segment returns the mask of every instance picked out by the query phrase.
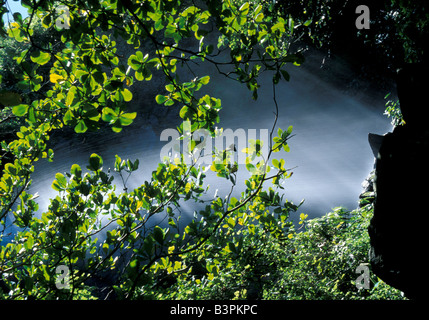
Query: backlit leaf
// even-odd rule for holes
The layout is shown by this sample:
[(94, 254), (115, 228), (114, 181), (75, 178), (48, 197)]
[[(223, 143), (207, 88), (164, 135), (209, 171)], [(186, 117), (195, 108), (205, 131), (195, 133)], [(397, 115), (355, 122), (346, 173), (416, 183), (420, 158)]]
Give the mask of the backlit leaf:
[(122, 92), (123, 96), (125, 101), (128, 102), (132, 100), (132, 94), (129, 90), (125, 88)]
[(161, 95), (157, 95), (156, 98), (156, 102), (159, 104), (161, 104), (165, 102), (168, 98), (167, 96)]
[(87, 166), (88, 169), (92, 171), (96, 171), (100, 170), (103, 164), (103, 162), (102, 158), (98, 155), (94, 153), (92, 154), (91, 155), (89, 161), (89, 166)]
[(120, 115), (119, 120), (121, 125), (123, 126), (127, 126), (131, 124), (136, 117), (137, 113), (135, 112), (131, 113), (124, 113)]
[(164, 233), (162, 229), (158, 226), (155, 226), (155, 227), (153, 231), (153, 237), (158, 243), (162, 245), (164, 241)]
[(38, 50), (31, 52), (30, 58), (32, 61), (40, 65), (43, 65), (50, 61), (51, 55), (52, 54)]
[(19, 116), (23, 116), (27, 113), (29, 106), (25, 104), (20, 104), (12, 108), (12, 111), (14, 115)]
[(50, 80), (52, 83), (56, 83), (61, 81), (64, 80), (64, 77), (60, 76), (62, 75), (54, 74), (50, 74)]

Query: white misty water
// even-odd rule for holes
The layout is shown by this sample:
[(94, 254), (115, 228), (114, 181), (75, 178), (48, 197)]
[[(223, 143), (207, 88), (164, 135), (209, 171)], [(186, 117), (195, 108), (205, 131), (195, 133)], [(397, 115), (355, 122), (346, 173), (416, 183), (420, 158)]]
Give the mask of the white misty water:
[[(341, 83), (341, 77), (350, 79), (348, 66), (340, 61), (329, 61), (329, 68), (320, 69), (320, 53), (314, 52), (314, 59), (300, 67), (293, 66), (289, 67), (290, 83), (282, 80), (276, 89), (280, 114), (277, 126), (285, 130), (292, 124), (294, 137), (289, 140), (291, 151), (287, 154), (280, 152), (273, 155), (284, 155), (287, 169), (295, 167), (293, 176), (284, 184), (284, 196), (295, 203), (305, 200), (297, 215), (301, 212), (308, 213), (310, 218), (323, 215), (338, 205), (352, 210), (358, 206), (358, 197), (362, 190), (361, 184), (373, 167), (373, 156), (368, 143), (368, 132), (383, 134), (391, 130), (390, 121), (383, 114), (385, 102), (384, 96), (388, 91), (372, 90), (370, 85), (364, 86), (364, 90), (354, 90)], [(178, 111), (177, 106), (168, 113), (164, 112), (166, 108), (157, 105), (153, 98), (158, 86), (162, 89), (159, 79), (157, 84), (146, 83), (135, 90), (131, 108), (139, 113), (135, 123), (118, 134), (112, 133), (97, 133), (82, 135), (59, 142), (54, 148), (55, 156), (53, 164), (41, 160), (36, 167), (30, 192), (39, 194), (40, 210), (46, 210), (49, 198), (57, 194), (51, 187), (55, 173), (69, 171), (72, 164), (76, 163), (85, 169), (90, 155), (94, 152), (103, 157), (105, 169), (113, 166), (116, 153), (123, 158), (140, 159), (140, 168), (130, 178), (128, 187), (140, 185), (150, 176), (160, 159), (160, 150), (167, 142), (160, 141), (160, 134), (163, 129), (176, 127), (179, 122), (175, 115)], [(218, 127), (237, 129), (272, 129), (274, 106), (270, 73), (262, 76), (258, 101), (253, 101), (246, 86), (209, 71), (211, 78), (209, 85), (202, 89), (214, 96), (222, 99), (221, 122)], [(221, 195), (229, 191), (229, 184), (221, 183), (222, 178), (210, 179), (210, 195), (219, 187)], [(189, 203), (183, 207), (182, 213), (191, 215), (196, 205)], [(138, 111), (142, 109), (149, 110), (157, 108), (154, 117)], [(122, 184), (117, 176), (117, 190), (122, 191)], [(246, 179), (246, 174), (239, 174), (239, 178)], [(336, 81), (326, 81), (327, 77)]]

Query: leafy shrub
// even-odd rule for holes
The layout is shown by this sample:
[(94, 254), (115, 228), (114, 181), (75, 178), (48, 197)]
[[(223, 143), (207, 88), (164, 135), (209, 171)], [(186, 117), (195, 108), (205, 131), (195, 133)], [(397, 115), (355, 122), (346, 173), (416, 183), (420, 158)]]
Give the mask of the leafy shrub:
[(322, 217), (310, 220), (306, 224), (306, 229), (295, 237), (289, 248), (290, 263), (284, 267), (284, 275), (276, 284), (271, 291), (266, 293), (266, 298), (291, 299), (402, 299), (401, 293), (397, 290), (388, 286), (370, 271), (370, 289), (357, 289), (356, 281), (360, 273), (356, 273), (356, 268), (362, 264), (370, 268), (368, 263), (369, 239), (367, 229), (372, 213), (371, 204), (361, 208), (350, 212), (340, 208), (336, 208), (331, 212)]
[[(362, 208), (350, 211), (338, 207), (324, 216), (307, 221), (306, 215), (301, 214), (301, 223), (305, 230), (297, 232), (293, 226), (289, 226), (290, 233), (285, 239), (266, 232), (262, 226), (256, 226), (252, 234), (246, 231), (241, 232), (242, 237), (240, 241), (241, 250), (226, 247), (216, 250), (217, 246), (213, 244), (212, 249), (186, 256), (184, 263), (192, 267), (192, 272), (181, 276), (170, 286), (158, 294), (157, 298), (200, 299), (274, 299), (278, 300), (289, 299), (404, 299), (402, 293), (386, 284), (371, 272), (368, 262), (369, 240), (367, 229), (372, 213), (371, 205), (367, 205)], [(360, 273), (355, 270), (360, 265), (368, 266), (370, 274), (370, 289), (358, 289), (356, 283)]]

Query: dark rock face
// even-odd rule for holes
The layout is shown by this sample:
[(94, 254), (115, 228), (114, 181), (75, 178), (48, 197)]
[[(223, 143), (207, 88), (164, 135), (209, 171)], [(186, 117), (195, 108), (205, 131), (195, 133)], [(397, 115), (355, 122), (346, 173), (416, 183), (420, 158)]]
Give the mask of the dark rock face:
[(402, 113), (406, 124), (395, 128), (393, 132), (386, 135), (383, 140), (377, 156), (374, 183), (375, 194), (374, 211), (374, 216), (369, 227), (369, 233), (371, 241), (370, 259), (373, 270), (377, 276), (390, 285), (404, 292), (407, 297), (413, 299), (421, 299), (429, 297), (429, 265), (427, 257), (429, 252), (429, 120), (429, 96), (429, 70), (427, 66), (419, 65), (409, 65), (398, 72), (398, 94)]

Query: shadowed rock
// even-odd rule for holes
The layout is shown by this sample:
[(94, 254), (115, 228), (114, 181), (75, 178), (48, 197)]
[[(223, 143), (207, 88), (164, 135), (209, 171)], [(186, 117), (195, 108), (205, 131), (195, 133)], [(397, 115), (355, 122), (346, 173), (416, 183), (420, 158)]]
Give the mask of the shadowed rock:
[(383, 139), (377, 157), (374, 184), (375, 193), (374, 214), (369, 227), (369, 233), (371, 241), (370, 259), (373, 270), (377, 276), (387, 283), (404, 292), (407, 297), (413, 299), (422, 299), (428, 297), (427, 257), (429, 241), (428, 235), (429, 221), (429, 208), (426, 202), (429, 196), (429, 127), (427, 123), (429, 114), (429, 107), (426, 95), (429, 88), (429, 67), (424, 65), (417, 64), (406, 66), (398, 72), (397, 84), (401, 110), (406, 124), (395, 128), (392, 133), (388, 133)]

